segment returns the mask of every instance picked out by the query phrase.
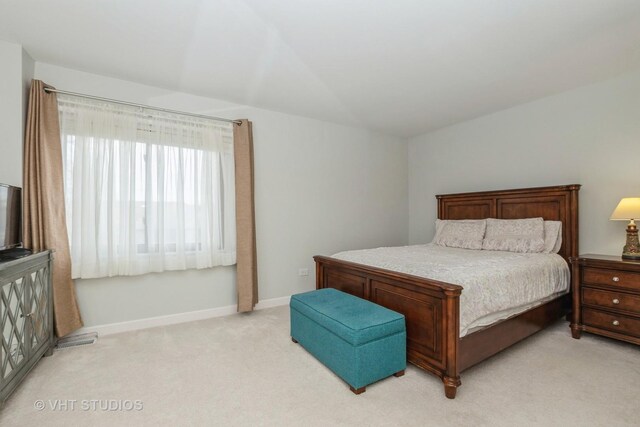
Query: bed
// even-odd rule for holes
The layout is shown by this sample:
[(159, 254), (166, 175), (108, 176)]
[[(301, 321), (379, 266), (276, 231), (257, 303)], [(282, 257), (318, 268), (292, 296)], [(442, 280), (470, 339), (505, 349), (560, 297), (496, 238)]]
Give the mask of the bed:
[[(548, 326), (569, 313), (571, 305), (570, 294), (557, 295), (525, 311), (486, 326), (476, 327), (461, 336), (460, 299), (464, 288), (458, 284), (426, 278), (411, 274), (326, 256), (316, 256), (316, 288), (335, 288), (382, 305), (405, 315), (407, 328), (407, 356), (409, 362), (441, 378), (443, 382), (446, 397), (453, 399), (461, 382), (459, 373)], [(570, 258), (578, 255), (578, 193), (581, 185), (561, 186), (441, 195), (437, 195), (438, 219), (483, 219), (487, 218), (514, 219), (538, 217), (562, 222), (562, 245), (558, 253), (568, 264)]]

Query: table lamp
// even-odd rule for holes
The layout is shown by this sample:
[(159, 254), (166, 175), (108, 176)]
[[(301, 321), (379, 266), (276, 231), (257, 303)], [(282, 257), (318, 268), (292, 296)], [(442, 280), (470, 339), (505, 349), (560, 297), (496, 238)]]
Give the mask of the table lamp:
[(611, 215), (610, 220), (628, 220), (629, 222), (626, 229), (627, 237), (622, 256), (623, 259), (640, 260), (640, 252), (638, 234), (638, 230), (634, 221), (636, 219), (640, 219), (640, 198), (623, 198)]

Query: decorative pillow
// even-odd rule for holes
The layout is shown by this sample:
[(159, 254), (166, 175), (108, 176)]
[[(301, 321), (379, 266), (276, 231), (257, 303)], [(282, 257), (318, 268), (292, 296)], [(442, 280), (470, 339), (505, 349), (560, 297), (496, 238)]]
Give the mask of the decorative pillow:
[(558, 253), (561, 248), (562, 242), (562, 221), (544, 221), (544, 253)]
[(443, 227), (443, 226), (449, 221), (445, 220), (436, 219), (435, 226), (435, 232), (434, 237), (431, 243), (435, 244), (437, 239), (438, 239), (440, 234)]
[(493, 219), (487, 219), (486, 232), (482, 245), (482, 249), (487, 250), (507, 251), (525, 253), (541, 253), (544, 249), (544, 222), (542, 218), (534, 218), (511, 220)]
[(482, 244), (486, 226), (486, 220), (437, 220), (436, 225), (436, 235), (432, 243), (442, 246), (453, 247), (468, 249), (482, 249)]

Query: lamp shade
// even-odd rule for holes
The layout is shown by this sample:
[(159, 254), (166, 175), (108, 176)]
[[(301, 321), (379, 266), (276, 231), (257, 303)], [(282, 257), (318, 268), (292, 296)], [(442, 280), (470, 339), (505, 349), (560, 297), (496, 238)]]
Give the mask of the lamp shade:
[(617, 206), (611, 215), (610, 220), (623, 220), (640, 219), (640, 198), (623, 198)]

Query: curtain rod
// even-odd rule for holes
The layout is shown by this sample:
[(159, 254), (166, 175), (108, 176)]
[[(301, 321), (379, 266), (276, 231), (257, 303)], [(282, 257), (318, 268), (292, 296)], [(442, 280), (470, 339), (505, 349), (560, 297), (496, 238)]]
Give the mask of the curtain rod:
[(239, 120), (234, 120), (210, 116), (191, 113), (156, 107), (124, 101), (90, 95), (55, 89), (44, 87), (45, 92), (52, 93), (50, 92), (68, 95), (102, 101), (125, 105), (164, 112), (168, 113), (184, 115), (206, 119), (208, 119), (241, 125), (243, 123)]

